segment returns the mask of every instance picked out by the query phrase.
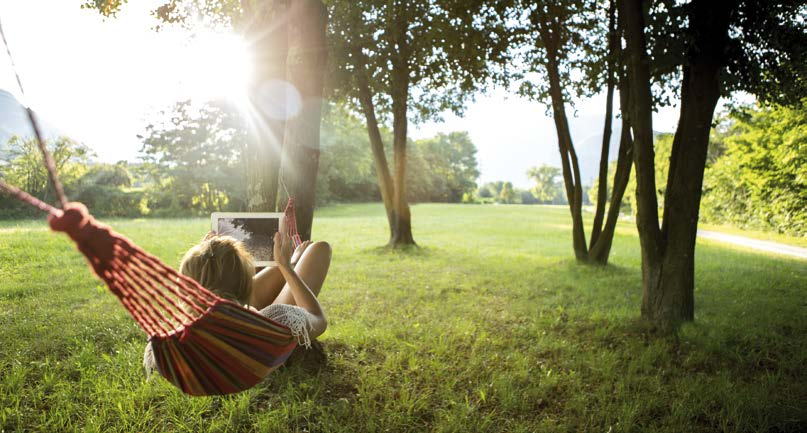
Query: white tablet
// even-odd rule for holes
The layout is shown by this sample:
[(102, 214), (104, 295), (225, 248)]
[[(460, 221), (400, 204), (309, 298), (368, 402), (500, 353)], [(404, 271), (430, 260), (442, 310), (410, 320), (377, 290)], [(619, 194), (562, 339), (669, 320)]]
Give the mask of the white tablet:
[(242, 242), (253, 258), (257, 267), (275, 266), (273, 254), (273, 238), (275, 233), (279, 231), (280, 219), (284, 217), (284, 213), (244, 212), (215, 212), (211, 214), (212, 231), (219, 235), (224, 235), (232, 237)]

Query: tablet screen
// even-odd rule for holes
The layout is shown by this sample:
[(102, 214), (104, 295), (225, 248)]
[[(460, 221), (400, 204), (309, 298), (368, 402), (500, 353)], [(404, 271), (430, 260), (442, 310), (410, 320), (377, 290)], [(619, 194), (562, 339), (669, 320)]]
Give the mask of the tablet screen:
[(217, 234), (229, 236), (241, 241), (250, 253), (257, 264), (265, 264), (265, 262), (273, 262), (273, 239), (274, 235), (279, 229), (279, 217), (243, 217), (217, 216), (214, 221), (214, 230)]

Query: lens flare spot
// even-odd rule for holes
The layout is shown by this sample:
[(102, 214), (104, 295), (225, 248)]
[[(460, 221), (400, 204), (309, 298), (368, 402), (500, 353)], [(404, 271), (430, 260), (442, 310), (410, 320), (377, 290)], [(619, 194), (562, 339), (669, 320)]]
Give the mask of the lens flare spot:
[(254, 96), (253, 103), (260, 111), (265, 116), (271, 119), (280, 120), (287, 120), (298, 115), (302, 106), (301, 96), (298, 90), (291, 84), (286, 81), (273, 79), (265, 81), (258, 86)]

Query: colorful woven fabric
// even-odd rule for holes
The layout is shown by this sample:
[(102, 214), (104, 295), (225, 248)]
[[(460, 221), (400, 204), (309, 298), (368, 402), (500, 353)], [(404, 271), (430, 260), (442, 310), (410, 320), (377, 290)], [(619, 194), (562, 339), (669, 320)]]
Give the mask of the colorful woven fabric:
[(165, 337), (153, 337), (151, 341), (157, 367), (162, 376), (186, 393), (194, 396), (235, 393), (252, 387), (285, 361), (296, 346), (296, 340), (289, 333), (288, 329), (269, 320), (260, 315), (227, 301), (221, 301), (189, 326)]

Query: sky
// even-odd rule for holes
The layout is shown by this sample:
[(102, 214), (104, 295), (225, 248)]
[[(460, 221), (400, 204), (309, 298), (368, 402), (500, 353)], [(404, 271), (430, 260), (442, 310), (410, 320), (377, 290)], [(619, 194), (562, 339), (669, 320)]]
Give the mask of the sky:
[[(138, 0), (127, 3), (117, 18), (103, 19), (96, 11), (80, 9), (83, 0), (3, 0), (0, 4), (0, 18), (26, 92), (24, 99), (18, 89), (7, 55), (0, 53), (0, 88), (12, 93), (24, 104), (32, 107), (61, 132), (89, 146), (101, 161), (136, 160), (141, 143), (137, 137), (158, 111), (186, 99), (202, 100), (233, 95), (239, 91), (238, 84), (246, 81), (248, 66), (245, 45), (237, 36), (210, 32), (190, 32), (172, 27), (156, 33), (152, 28), (157, 22), (149, 13), (160, 1)], [(525, 173), (529, 167), (543, 164), (560, 165), (554, 125), (543, 104), (525, 100), (500, 88), (469, 103), (463, 117), (446, 114), (443, 122), (430, 122), (410, 128), (412, 138), (422, 138), (441, 132), (468, 131), (477, 148), (481, 174), (480, 183), (497, 180), (510, 181), (523, 189), (531, 184)], [(604, 95), (576, 102), (577, 114), (571, 117), (572, 136), (580, 149), (582, 163), (595, 164), (599, 154), (588, 149), (599, 141), (604, 115)], [(672, 132), (678, 119), (678, 107), (669, 107), (654, 115), (654, 130)]]

